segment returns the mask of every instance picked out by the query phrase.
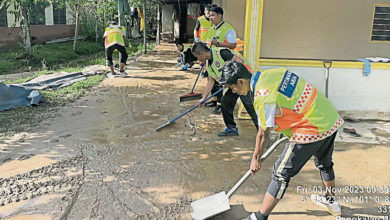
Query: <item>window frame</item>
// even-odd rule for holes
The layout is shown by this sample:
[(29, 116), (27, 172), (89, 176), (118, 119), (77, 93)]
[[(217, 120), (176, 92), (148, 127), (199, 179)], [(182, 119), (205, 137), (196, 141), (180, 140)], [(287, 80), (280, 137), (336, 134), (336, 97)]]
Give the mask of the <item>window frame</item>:
[[(43, 16), (43, 18), (41, 22), (39, 19), (39, 17), (35, 16), (31, 16), (29, 19), (29, 25), (46, 25), (46, 18), (45, 7), (39, 7), (38, 9), (37, 7), (37, 12), (40, 8)], [(32, 23), (32, 22), (34, 18), (34, 23)]]
[(4, 7), (0, 9), (0, 18), (2, 16), (1, 12), (3, 12), (4, 10), (5, 15), (4, 13), (5, 26), (1, 26), (1, 22), (0, 24), (0, 28), (8, 28), (8, 21), (7, 14), (8, 16), (7, 9), (8, 8)]
[[(376, 10), (377, 7), (389, 7), (390, 9), (390, 4), (374, 4), (373, 10), (372, 23), (371, 27), (370, 34), (369, 42), (374, 43), (390, 43), (390, 39), (388, 40), (374, 40), (372, 39), (373, 35), (375, 18)], [(390, 27), (390, 23), (390, 19), (388, 19), (389, 23), (388, 26)], [(389, 28), (389, 32), (390, 34), (390, 28)], [(389, 36), (390, 38), (390, 35)]]
[[(54, 25), (58, 25), (67, 24), (66, 13), (66, 7), (62, 8), (57, 8), (56, 10), (56, 4), (54, 3), (52, 4), (53, 8), (53, 23)], [(64, 20), (61, 20), (61, 16), (60, 14), (63, 9)], [(56, 19), (57, 17), (57, 22), (59, 23), (56, 23)], [(63, 23), (60, 22), (62, 21)]]

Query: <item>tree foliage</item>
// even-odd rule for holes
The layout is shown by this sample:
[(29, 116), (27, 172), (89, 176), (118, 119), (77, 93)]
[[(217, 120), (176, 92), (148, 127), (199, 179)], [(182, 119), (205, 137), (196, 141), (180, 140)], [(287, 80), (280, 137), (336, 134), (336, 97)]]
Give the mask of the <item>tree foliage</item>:
[[(102, 36), (104, 32), (104, 28), (107, 26), (109, 21), (113, 20), (118, 21), (118, 0), (0, 0), (0, 7), (6, 7), (9, 13), (15, 14), (15, 22), (19, 22), (22, 30), (21, 34), (23, 41), (23, 45), (26, 54), (31, 54), (31, 35), (30, 24), (32, 20), (35, 22), (45, 22), (44, 12), (44, 8), (50, 6), (50, 4), (55, 3), (57, 7), (69, 8), (69, 11), (73, 18), (71, 18), (71, 22), (75, 24), (75, 34), (74, 51), (77, 47), (77, 36), (81, 34), (88, 40), (99, 42), (103, 41)], [(154, 36), (157, 24), (156, 23), (157, 5), (154, 1), (146, 0), (147, 7), (146, 12), (145, 28), (148, 34)], [(128, 2), (129, 6), (142, 9), (144, 0), (122, 0)], [(130, 14), (126, 14), (125, 18), (127, 29), (130, 29)], [(133, 28), (139, 30), (139, 21)], [(15, 5), (11, 11), (10, 5)]]

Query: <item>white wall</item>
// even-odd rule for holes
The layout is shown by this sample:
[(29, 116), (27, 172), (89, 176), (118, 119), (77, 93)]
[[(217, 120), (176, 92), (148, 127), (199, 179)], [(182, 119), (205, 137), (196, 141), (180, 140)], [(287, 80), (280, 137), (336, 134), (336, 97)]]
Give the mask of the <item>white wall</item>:
[(53, 6), (51, 3), (50, 6), (46, 8), (45, 9), (45, 25), (54, 25), (53, 7)]
[(162, 5), (162, 32), (171, 32), (172, 34), (173, 28), (172, 15), (174, 11), (174, 6), (172, 5)]
[[(8, 27), (12, 27), (15, 23), (15, 27), (20, 27), (20, 23), (19, 21), (15, 21), (15, 15), (11, 13), (7, 13), (7, 19)], [(9, 10), (13, 10), (15, 9), (13, 4), (10, 4), (9, 8), (7, 9)]]
[[(389, 84), (390, 80), (390, 70), (371, 69), (371, 74), (367, 77), (363, 77), (363, 69), (334, 68), (330, 68), (329, 79), (329, 89), (328, 94), (330, 100), (339, 111), (373, 111), (386, 112), (390, 113), (390, 88)], [(310, 83), (320, 91), (325, 94), (326, 68), (306, 67), (286, 67)], [(275, 66), (261, 66), (261, 69), (277, 68)]]
[(66, 24), (68, 25), (75, 24), (75, 20), (73, 15), (73, 11), (68, 7), (66, 7)]

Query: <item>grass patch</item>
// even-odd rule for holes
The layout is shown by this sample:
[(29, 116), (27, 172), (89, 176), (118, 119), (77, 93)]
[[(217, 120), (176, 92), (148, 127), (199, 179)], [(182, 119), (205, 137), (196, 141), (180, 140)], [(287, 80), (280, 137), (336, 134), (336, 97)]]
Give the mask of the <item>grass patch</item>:
[[(19, 72), (34, 71), (39, 71), (39, 69), (59, 71), (57, 70), (62, 69), (68, 72), (80, 71), (84, 66), (98, 64), (105, 65), (105, 54), (103, 45), (93, 42), (83, 41), (79, 41), (77, 49), (77, 53), (73, 51), (73, 42), (56, 43), (41, 45), (34, 45), (32, 48), (31, 56), (23, 56), (24, 51), (20, 48), (13, 49), (7, 52), (0, 52), (0, 74), (1, 75)], [(134, 56), (140, 54), (143, 49), (143, 44), (139, 42), (132, 42), (127, 44), (126, 49), (129, 56)], [(152, 50), (156, 44), (148, 42), (147, 49)], [(118, 52), (114, 52), (113, 57), (118, 57)]]
[(57, 69), (62, 68), (63, 64), (79, 59), (85, 60), (86, 57), (100, 53), (99, 55), (104, 54), (104, 47), (100, 44), (93, 42), (84, 41), (80, 41), (78, 44), (77, 52), (73, 52), (73, 42), (56, 43), (52, 44), (39, 45), (35, 45), (32, 47), (31, 56), (24, 56), (24, 51), (20, 48), (16, 48), (9, 51), (0, 53), (0, 75), (18, 72), (22, 72), (41, 69)]
[[(54, 91), (40, 91), (48, 101), (38, 106), (22, 107), (8, 110), (0, 112), (0, 139), (4, 137), (11, 136), (20, 132), (30, 131), (46, 118), (50, 117), (55, 110), (62, 106), (79, 98), (90, 88), (100, 83), (106, 76), (104, 75), (97, 75), (93, 76), (88, 76), (86, 80), (77, 82), (70, 86)], [(48, 65), (52, 65), (52, 70), (42, 70), (31, 76), (13, 80), (7, 80), (5, 84), (14, 84), (23, 83), (37, 76), (42, 75), (50, 74), (54, 72), (77, 72), (82, 70), (85, 66), (99, 64), (105, 65), (104, 49), (102, 48), (96, 51), (99, 47), (95, 47), (90, 45), (81, 46), (82, 42), (79, 45), (80, 54), (89, 54), (89, 56), (82, 56), (78, 54), (74, 55), (66, 52), (62, 56), (63, 50), (67, 51), (67, 47), (72, 48), (70, 44), (63, 43), (61, 44), (44, 45), (35, 49), (34, 57), (39, 57), (36, 59), (46, 59)], [(17, 49), (15, 52), (0, 53), (0, 70), (10, 68), (5, 65), (12, 65), (19, 53)], [(129, 57), (142, 53), (143, 47), (143, 43), (132, 43), (126, 48), (128, 53)], [(148, 44), (147, 49), (151, 51), (156, 44)], [(54, 57), (60, 57), (64, 63), (58, 63)], [(118, 56), (113, 56), (117, 59)], [(74, 58), (69, 59), (70, 56)], [(6, 63), (4, 66), (2, 62)]]

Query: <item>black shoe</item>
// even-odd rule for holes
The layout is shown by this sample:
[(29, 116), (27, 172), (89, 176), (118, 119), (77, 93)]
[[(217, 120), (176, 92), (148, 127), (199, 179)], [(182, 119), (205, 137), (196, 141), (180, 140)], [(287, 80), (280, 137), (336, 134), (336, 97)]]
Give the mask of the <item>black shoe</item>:
[(206, 105), (203, 106), (208, 107), (214, 107), (218, 104), (217, 103), (216, 101), (210, 101), (204, 104)]
[(221, 112), (221, 108), (222, 110), (221, 105), (216, 105), (215, 108), (212, 113), (215, 114), (220, 114)]
[(202, 72), (201, 75), (202, 78), (204, 78), (208, 77), (208, 72)]

